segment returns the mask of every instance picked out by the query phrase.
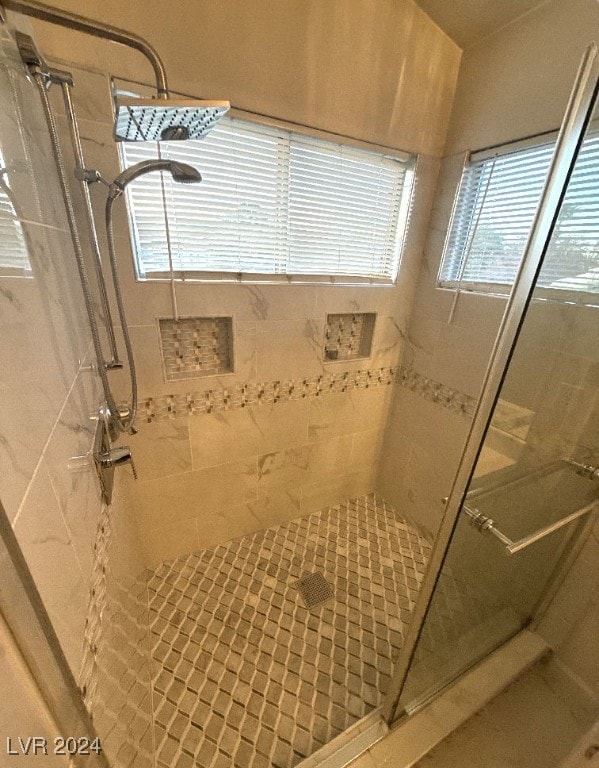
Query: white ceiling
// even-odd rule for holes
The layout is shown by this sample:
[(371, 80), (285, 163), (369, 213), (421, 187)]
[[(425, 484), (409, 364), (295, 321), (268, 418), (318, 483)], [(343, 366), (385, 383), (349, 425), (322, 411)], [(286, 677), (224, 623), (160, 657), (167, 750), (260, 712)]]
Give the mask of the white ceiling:
[(417, 4), (429, 15), (431, 19), (449, 35), (462, 49), (471, 45), (526, 13), (535, 7), (543, 4), (542, 0), (416, 0)]

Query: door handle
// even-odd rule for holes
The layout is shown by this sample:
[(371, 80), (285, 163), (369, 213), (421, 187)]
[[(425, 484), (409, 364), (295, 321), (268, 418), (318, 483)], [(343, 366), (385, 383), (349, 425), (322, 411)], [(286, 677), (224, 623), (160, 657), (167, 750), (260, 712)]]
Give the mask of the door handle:
[(470, 519), (472, 525), (481, 533), (489, 533), (499, 540), (504, 547), (504, 551), (509, 555), (515, 554), (583, 516), (595, 512), (599, 507), (599, 502), (595, 501), (574, 512), (518, 540), (514, 541), (507, 536), (498, 529), (493, 519), (483, 514), (477, 509), (463, 505), (462, 510)]

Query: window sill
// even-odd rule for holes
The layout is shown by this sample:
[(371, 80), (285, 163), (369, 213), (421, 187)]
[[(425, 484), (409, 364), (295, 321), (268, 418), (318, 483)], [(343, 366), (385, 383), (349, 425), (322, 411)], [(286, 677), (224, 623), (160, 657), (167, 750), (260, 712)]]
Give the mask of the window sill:
[[(599, 293), (595, 293), (554, 288), (538, 287), (534, 289), (533, 300), (549, 301), (564, 304), (572, 304), (590, 307), (599, 307)], [(436, 287), (439, 289), (454, 292), (466, 293), (508, 299), (511, 289), (510, 285), (482, 283), (459, 283), (451, 281), (438, 281)]]
[[(318, 285), (350, 287), (394, 287), (396, 283), (395, 279), (384, 278), (341, 275), (337, 276), (321, 275), (269, 275), (245, 273), (241, 274), (225, 273), (208, 273), (185, 271), (178, 271), (173, 273), (174, 280), (178, 282), (188, 282), (204, 284), (216, 283), (227, 284)], [(170, 272), (154, 272), (144, 275), (137, 275), (137, 282), (170, 282), (172, 278)]]

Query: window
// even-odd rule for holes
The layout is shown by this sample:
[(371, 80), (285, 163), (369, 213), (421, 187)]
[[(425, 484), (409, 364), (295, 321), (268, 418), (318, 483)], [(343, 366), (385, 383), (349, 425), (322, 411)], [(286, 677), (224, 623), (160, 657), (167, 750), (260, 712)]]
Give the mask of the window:
[[(445, 244), (439, 279), (440, 286), (492, 292), (507, 292), (514, 280), (526, 245), (551, 161), (555, 144), (553, 140), (542, 144), (522, 146), (504, 154), (479, 158), (475, 155), (464, 171), (457, 195), (451, 224)], [(587, 134), (574, 170), (538, 283), (543, 288), (590, 292), (599, 292), (599, 131)]]
[(13, 196), (1, 152), (0, 154), (0, 275), (4, 277), (11, 276), (19, 277), (24, 276), (31, 277), (31, 267), (24, 234), (22, 226), (18, 218), (13, 201)]
[[(165, 277), (170, 270), (169, 245), (174, 273), (180, 278), (223, 279), (305, 279), (348, 282), (392, 282), (396, 277), (409, 206), (412, 171), (410, 156), (392, 157), (245, 121), (223, 118), (205, 140), (167, 143), (121, 143), (124, 166), (159, 156), (188, 163), (199, 169), (204, 181), (193, 186), (174, 183), (168, 174), (148, 174), (128, 186), (128, 204), (139, 278)], [(164, 203), (168, 222), (167, 239)]]
[(3, 277), (12, 276), (30, 276), (31, 268), (22, 226), (15, 214), (14, 207), (4, 184), (0, 183), (0, 273)]

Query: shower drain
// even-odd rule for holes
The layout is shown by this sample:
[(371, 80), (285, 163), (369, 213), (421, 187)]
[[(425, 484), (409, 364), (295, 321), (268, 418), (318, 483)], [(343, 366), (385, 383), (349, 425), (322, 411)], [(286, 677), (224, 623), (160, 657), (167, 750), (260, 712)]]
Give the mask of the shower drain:
[(312, 608), (322, 604), (334, 597), (334, 592), (331, 586), (326, 580), (322, 573), (318, 572), (304, 577), (290, 585), (298, 590), (307, 608)]

